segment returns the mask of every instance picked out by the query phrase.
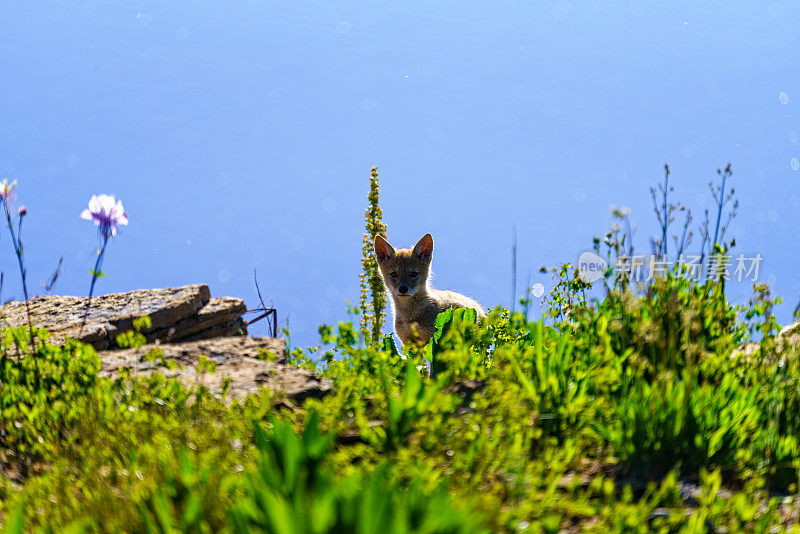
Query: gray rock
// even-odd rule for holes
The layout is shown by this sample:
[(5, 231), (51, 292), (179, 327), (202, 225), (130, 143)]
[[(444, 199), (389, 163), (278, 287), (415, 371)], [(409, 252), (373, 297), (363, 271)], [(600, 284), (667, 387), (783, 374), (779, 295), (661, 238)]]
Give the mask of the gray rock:
[[(60, 343), (67, 337), (72, 337), (93, 345), (98, 349), (105, 349), (116, 345), (116, 336), (132, 328), (132, 319), (147, 315), (151, 318), (152, 328), (144, 333), (148, 341), (182, 339), (246, 333), (246, 327), (240, 317), (246, 308), (242, 300), (228, 297), (211, 299), (208, 285), (190, 285), (176, 288), (142, 290), (94, 297), (91, 301), (91, 306), (87, 308), (88, 297), (62, 296), (39, 296), (29, 300), (33, 324), (49, 331), (52, 337), (51, 342)], [(27, 324), (25, 302), (13, 302), (0, 307), (0, 326), (23, 326)]]
[[(283, 340), (274, 338), (230, 337), (188, 342), (164, 344), (149, 344), (137, 349), (110, 350), (98, 353), (102, 363), (101, 376), (116, 377), (124, 369), (130, 370), (133, 375), (160, 372), (169, 377), (178, 377), (186, 386), (203, 385), (216, 395), (221, 394), (223, 381), (226, 377), (230, 378), (228, 395), (234, 398), (242, 398), (263, 388), (267, 388), (297, 403), (309, 397), (319, 398), (332, 391), (332, 383), (317, 377), (311, 372), (285, 364), (285, 344)], [(198, 372), (197, 363), (202, 354), (217, 365), (214, 373)], [(154, 349), (159, 349), (162, 356), (155, 358), (146, 356)], [(179, 369), (169, 369), (165, 364), (169, 360), (179, 365)]]
[(780, 331), (779, 336), (780, 338), (785, 339), (789, 343), (794, 344), (800, 342), (800, 322), (796, 322), (786, 326)]
[(241, 299), (230, 297), (219, 297), (212, 299), (195, 314), (180, 320), (167, 328), (153, 331), (150, 338), (168, 342), (182, 340), (206, 339), (210, 338), (236, 335), (238, 331), (246, 332), (246, 323), (240, 318), (246, 310), (245, 303)]
[(754, 358), (758, 357), (765, 363), (778, 364), (783, 357), (800, 348), (800, 322), (796, 322), (786, 326), (779, 332), (775, 338), (775, 342), (774, 353), (760, 354), (760, 343), (756, 342), (749, 342), (734, 350), (731, 358), (738, 358), (743, 357), (746, 361), (750, 361)]

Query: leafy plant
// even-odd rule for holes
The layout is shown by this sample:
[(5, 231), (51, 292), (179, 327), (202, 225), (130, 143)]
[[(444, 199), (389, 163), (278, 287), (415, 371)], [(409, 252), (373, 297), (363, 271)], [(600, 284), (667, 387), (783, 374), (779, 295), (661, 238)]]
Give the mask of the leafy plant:
[(387, 408), (387, 417), (385, 435), (385, 441), (388, 448), (397, 448), (402, 445), (411, 431), (415, 421), (424, 416), (442, 384), (426, 384), (420, 376), (420, 372), (411, 360), (407, 360), (405, 367), (405, 378), (402, 392), (398, 397), (395, 393), (382, 367), (380, 371), (384, 397)]
[[(435, 324), (435, 332), (426, 348), (431, 364), (431, 377), (435, 378), (448, 367), (441, 355), (447, 348), (451, 349), (457, 345), (464, 344), (465, 325), (475, 325), (477, 318), (477, 311), (470, 308), (450, 308), (436, 317)], [(456, 333), (460, 334), (460, 339), (454, 339)]]
[(426, 493), (417, 482), (404, 491), (391, 480), (390, 471), (385, 464), (377, 467), (372, 473), (348, 477), (335, 483), (330, 474), (322, 465), (330, 452), (334, 436), (320, 431), (318, 417), (312, 412), (301, 435), (296, 434), (288, 423), (272, 420), (271, 433), (257, 427), (256, 442), (261, 455), (260, 469), (248, 477), (244, 498), (231, 512), (233, 532), (270, 532), (281, 534), (339, 532), (370, 533), (382, 530), (393, 533), (416, 532), (468, 533), (485, 531), (473, 515), (460, 513), (453, 508), (448, 495), (439, 489)]

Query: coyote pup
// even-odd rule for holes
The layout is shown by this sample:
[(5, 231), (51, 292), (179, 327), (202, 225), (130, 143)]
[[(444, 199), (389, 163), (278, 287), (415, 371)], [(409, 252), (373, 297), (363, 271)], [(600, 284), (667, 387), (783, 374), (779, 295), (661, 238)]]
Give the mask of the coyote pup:
[(437, 290), (429, 286), (429, 278), (433, 247), (433, 239), (430, 232), (420, 239), (412, 249), (403, 249), (395, 250), (389, 242), (380, 235), (375, 238), (374, 247), (381, 275), (388, 293), (391, 295), (395, 330), (404, 345), (410, 344), (427, 344), (433, 335), (435, 320), (438, 314), (452, 307), (463, 307), (476, 309), (478, 317), (485, 317), (485, 312), (476, 301), (456, 292)]

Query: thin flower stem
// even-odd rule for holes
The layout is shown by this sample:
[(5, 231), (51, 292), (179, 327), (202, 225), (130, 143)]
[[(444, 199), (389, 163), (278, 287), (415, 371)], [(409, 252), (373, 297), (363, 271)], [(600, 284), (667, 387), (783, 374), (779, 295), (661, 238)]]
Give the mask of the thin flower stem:
[(101, 267), (104, 254), (108, 241), (107, 236), (104, 236), (103, 244), (98, 254), (98, 257), (94, 266), (92, 280), (90, 285), (89, 298), (91, 300), (96, 282), (99, 277), (99, 271)]
[[(22, 282), (22, 287), (26, 305), (28, 305), (28, 294), (26, 280), (26, 271), (24, 267), (24, 261), (21, 248), (21, 244), (19, 242), (19, 236), (14, 234), (13, 223), (12, 224), (8, 203), (4, 202), (5, 213), (8, 226), (14, 248), (18, 261)], [(30, 312), (28, 306), (28, 320), (31, 331), (31, 340), (32, 338), (32, 330)], [(20, 219), (20, 227), (21, 223), (22, 219)]]
[(727, 171), (722, 178), (722, 182), (720, 192), (720, 196), (718, 200), (718, 210), (715, 228), (714, 236), (714, 240), (711, 245), (712, 251), (711, 249), (710, 255), (713, 255), (717, 242), (719, 231), (721, 219), (722, 212), (725, 204), (724, 200), (725, 196), (726, 180), (728, 176)]
[(92, 277), (88, 299), (81, 325), (79, 336), (81, 335), (88, 317), (88, 312), (90, 308), (96, 282), (99, 277), (99, 273), (106, 248), (109, 240), (107, 231), (105, 231), (103, 235), (103, 243), (98, 253), (98, 256), (93, 270), (92, 271)]
[[(21, 231), (21, 227), (23, 216), (20, 216), (20, 223), (17, 234), (15, 235), (7, 198), (3, 203), (6, 218), (9, 231), (17, 258), (20, 271), (23, 293), (25, 302), (31, 348), (35, 349), (35, 344), (29, 300), (26, 279), (26, 272), (20, 238)], [(34, 359), (34, 364), (37, 388), (40, 382), (38, 360)]]
[(662, 240), (663, 251), (662, 258), (666, 260), (668, 241), (667, 239), (669, 223), (669, 218), (667, 200), (669, 189), (669, 167), (665, 165), (665, 179), (663, 197), (663, 205), (662, 209), (663, 211)]

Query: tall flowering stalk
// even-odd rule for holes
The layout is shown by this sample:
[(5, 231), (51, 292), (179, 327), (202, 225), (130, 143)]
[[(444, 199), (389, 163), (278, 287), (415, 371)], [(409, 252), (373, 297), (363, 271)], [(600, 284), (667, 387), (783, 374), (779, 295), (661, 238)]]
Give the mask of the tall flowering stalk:
[(87, 312), (91, 303), (97, 279), (102, 275), (101, 268), (107, 246), (111, 237), (116, 236), (118, 226), (128, 224), (128, 217), (124, 210), (122, 200), (116, 200), (114, 195), (93, 195), (89, 202), (88, 208), (81, 213), (81, 218), (92, 221), (97, 226), (100, 243), (97, 253), (97, 258), (94, 267), (91, 271), (92, 277), (87, 305)]
[(16, 180), (9, 184), (5, 178), (0, 184), (0, 202), (2, 202), (8, 227), (15, 253), (17, 257), (21, 277), (22, 287), (26, 308), (31, 345), (34, 341), (32, 323), (27, 286), (27, 270), (24, 264), (24, 251), (21, 240), (21, 236), (22, 222), (27, 214), (27, 210), (24, 206), (20, 206), (17, 212), (18, 220), (16, 231), (13, 225), (11, 204), (15, 195), (14, 190), (18, 184)]
[(362, 239), (362, 271), (359, 277), (361, 289), (359, 305), (362, 314), (360, 326), (362, 336), (367, 344), (376, 343), (381, 339), (381, 330), (385, 317), (386, 298), (383, 282), (379, 274), (377, 262), (374, 252), (374, 240), (377, 235), (386, 236), (386, 226), (383, 222), (379, 200), (380, 188), (377, 167), (373, 166), (371, 170), (370, 185), (370, 191), (368, 195), (368, 206), (365, 212), (365, 232)]
[[(21, 240), (21, 236), (22, 222), (27, 214), (27, 210), (24, 206), (20, 206), (17, 211), (18, 219), (18, 223), (15, 231), (12, 216), (12, 211), (11, 204), (14, 197), (14, 190), (18, 184), (16, 180), (9, 184), (5, 178), (0, 184), (0, 201), (3, 205), (3, 208), (12, 242), (18, 261), (25, 304), (29, 332), (29, 336), (31, 347), (35, 349), (35, 343), (27, 285), (27, 272), (24, 261), (24, 250)], [(38, 359), (34, 359), (34, 368), (36, 385), (38, 386), (40, 382), (40, 377)]]

